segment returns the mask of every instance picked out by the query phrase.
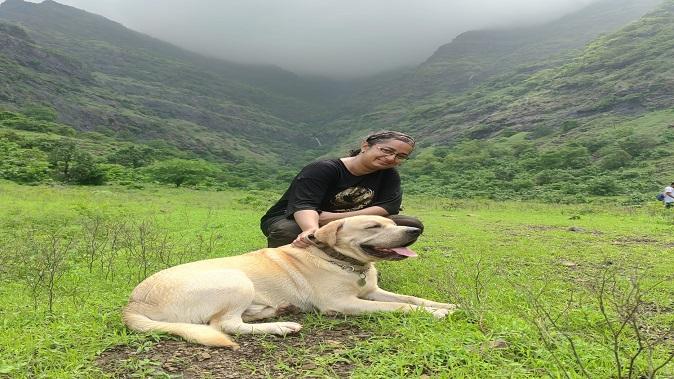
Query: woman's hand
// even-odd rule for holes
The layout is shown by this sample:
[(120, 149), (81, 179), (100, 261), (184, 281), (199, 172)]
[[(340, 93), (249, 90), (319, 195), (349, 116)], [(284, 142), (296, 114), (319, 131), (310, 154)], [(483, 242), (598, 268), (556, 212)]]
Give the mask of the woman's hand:
[(291, 244), (295, 247), (301, 248), (305, 248), (313, 244), (309, 241), (309, 236), (313, 234), (317, 229), (316, 227), (316, 229), (312, 229), (306, 230), (299, 234), (296, 238)]

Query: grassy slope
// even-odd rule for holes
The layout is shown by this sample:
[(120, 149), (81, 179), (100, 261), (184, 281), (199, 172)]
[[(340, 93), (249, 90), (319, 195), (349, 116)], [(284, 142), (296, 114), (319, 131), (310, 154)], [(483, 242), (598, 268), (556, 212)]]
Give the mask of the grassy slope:
[[(312, 361), (314, 365), (299, 372), (287, 366), (287, 375), (331, 375), (330, 364), (344, 359), (357, 365), (353, 377), (417, 377), (425, 374), (434, 377), (519, 377), (562, 376), (550, 351), (573, 376), (580, 374), (564, 338), (556, 339), (554, 351), (545, 348), (531, 321), (532, 309), (523, 289), (542, 290), (541, 298), (547, 310), (559, 312), (565, 307), (571, 289), (582, 305), (573, 305), (569, 319), (559, 319), (562, 330), (574, 340), (587, 370), (599, 378), (613, 375), (610, 351), (600, 331), (601, 321), (589, 289), (605, 267), (618, 271), (621, 284), (638, 274), (649, 307), (648, 322), (661, 327), (673, 325), (674, 283), (671, 278), (674, 214), (652, 204), (642, 208), (621, 207), (604, 204), (569, 206), (508, 202), (460, 202), (437, 198), (407, 198), (406, 212), (418, 215), (426, 222), (426, 233), (414, 247), (421, 257), (413, 260), (380, 264), (385, 289), (464, 304), (464, 310), (446, 320), (437, 321), (424, 314), (351, 317), (344, 319), (307, 316), (303, 333), (317, 333), (336, 324), (358, 326), (375, 334), (351, 348), (313, 357), (301, 350), (291, 352), (297, 359)], [(151, 220), (158, 231), (169, 234), (174, 262), (251, 251), (265, 244), (256, 222), (274, 195), (233, 192), (201, 192), (155, 188), (138, 191), (116, 188), (22, 187), (4, 182), (0, 186), (0, 202), (6, 215), (0, 222), (0, 270), (0, 312), (4, 313), (0, 329), (0, 372), (15, 377), (99, 377), (91, 362), (99, 351), (121, 342), (149, 349), (155, 339), (128, 333), (121, 323), (119, 312), (133, 286), (143, 277), (137, 264), (130, 264), (122, 252), (115, 263), (114, 275), (106, 278), (98, 266), (89, 274), (82, 245), (76, 249), (66, 274), (59, 282), (53, 316), (45, 315), (45, 296), (38, 297), (36, 310), (20, 270), (6, 271), (16, 253), (29, 265), (31, 252), (26, 252), (25, 229), (32, 226), (41, 232), (55, 228), (80, 239), (82, 221), (100, 215), (109, 220), (125, 219), (130, 223)], [(504, 339), (506, 347), (489, 349), (490, 342)], [(270, 354), (284, 345), (269, 343)], [(211, 250), (197, 241), (213, 241)], [(662, 374), (674, 375), (671, 364)], [(662, 359), (664, 351), (657, 351), (656, 360)]]
[(440, 47), (426, 62), (419, 67), (411, 84), (417, 94), (456, 93), (475, 86), (497, 75), (511, 71), (519, 66), (532, 66), (528, 70), (535, 70), (545, 66), (555, 65), (572, 56), (579, 49), (602, 34), (613, 32), (655, 8), (662, 1), (658, 0), (637, 1), (629, 0), (601, 1), (590, 5), (578, 11), (542, 25), (530, 27), (513, 27), (500, 30), (488, 30), (463, 33), (450, 43)]
[(427, 122), (435, 135), (450, 137), (470, 133), (482, 127), (485, 131), (473, 134), (480, 139), (492, 136), (505, 129), (520, 131), (552, 127), (556, 132), (564, 120), (573, 119), (583, 122), (590, 122), (603, 117), (620, 117), (626, 119), (655, 110), (666, 109), (674, 106), (669, 90), (673, 84), (671, 80), (674, 60), (674, 2), (666, 1), (662, 7), (617, 32), (601, 37), (589, 44), (573, 62), (558, 67), (540, 71), (532, 75), (507, 75), (499, 80), (481, 87), (469, 94), (414, 109), (405, 122), (411, 124)]
[[(511, 72), (491, 80), (464, 94), (455, 95), (439, 93), (418, 103), (400, 100), (372, 109), (370, 113), (337, 121), (335, 125), (350, 125), (346, 132), (360, 133), (364, 130), (389, 127), (410, 131), (424, 139), (430, 144), (441, 145), (451, 144), (464, 137), (483, 139), (492, 138), (505, 129), (512, 131), (547, 129), (558, 131), (564, 121), (573, 120), (603, 129), (601, 118), (617, 117), (623, 120), (639, 116), (653, 110), (664, 109), (674, 106), (670, 93), (673, 62), (672, 45), (674, 29), (672, 19), (674, 5), (668, 0), (659, 9), (618, 31), (601, 37), (592, 42), (571, 61), (565, 64), (533, 73), (528, 70)], [(595, 125), (589, 124), (598, 119)]]
[[(659, 9), (618, 31), (601, 37), (589, 44), (572, 62), (532, 74), (525, 71), (508, 74), (486, 83), (467, 93), (455, 96), (438, 95), (422, 105), (401, 101), (388, 104), (358, 118), (336, 122), (351, 139), (367, 130), (382, 128), (402, 129), (420, 137), (421, 146), (450, 147), (450, 153), (456, 150), (455, 145), (466, 140), (484, 141), (508, 147), (513, 139), (531, 141), (542, 151), (575, 146), (587, 146), (594, 165), (599, 165), (610, 154), (623, 150), (627, 140), (642, 141), (646, 147), (642, 153), (634, 154), (624, 169), (632, 172), (626, 175), (621, 168), (610, 168), (607, 172), (625, 186), (636, 172), (641, 186), (634, 191), (658, 191), (659, 183), (669, 182), (666, 150), (671, 151), (674, 102), (671, 93), (674, 62), (674, 3), (666, 0)], [(409, 164), (421, 166), (413, 176), (419, 184), (419, 170), (432, 178), (451, 177), (451, 169), (428, 151), (422, 152), (427, 158)], [(473, 192), (483, 187), (473, 180), (464, 191)], [(501, 188), (495, 183), (491, 183), (488, 188)], [(621, 193), (631, 192), (625, 188)]]
[[(209, 150), (213, 155), (242, 146), (251, 156), (251, 146), (259, 146), (275, 141), (269, 148), (271, 158), (287, 161), (296, 158), (294, 146), (307, 147), (315, 145), (301, 137), (304, 126), (299, 120), (320, 110), (325, 85), (312, 83), (276, 68), (247, 66), (205, 58), (125, 28), (104, 18), (48, 1), (41, 4), (13, 1), (0, 5), (0, 20), (21, 24), (29, 33), (23, 37), (0, 31), (3, 41), (0, 45), (0, 68), (3, 87), (14, 89), (0, 96), (0, 103), (20, 107), (32, 103), (46, 104), (58, 109), (60, 121), (84, 130), (95, 130), (123, 139), (166, 140), (182, 148), (194, 150)], [(200, 132), (204, 137), (192, 142), (190, 132)]]
[(342, 116), (347, 118), (370, 111), (386, 103), (393, 103), (401, 107), (410, 107), (410, 104), (421, 103), (430, 97), (451, 97), (471, 89), (498, 76), (516, 71), (523, 73), (532, 73), (547, 67), (557, 66), (572, 58), (589, 42), (602, 34), (613, 32), (655, 8), (662, 1), (658, 0), (637, 1), (633, 0), (611, 0), (597, 2), (564, 17), (536, 26), (514, 26), (497, 30), (468, 31), (456, 37), (453, 41), (438, 48), (436, 52), (418, 67), (391, 73), (389, 77), (375, 77), (356, 85), (356, 94), (345, 100)]

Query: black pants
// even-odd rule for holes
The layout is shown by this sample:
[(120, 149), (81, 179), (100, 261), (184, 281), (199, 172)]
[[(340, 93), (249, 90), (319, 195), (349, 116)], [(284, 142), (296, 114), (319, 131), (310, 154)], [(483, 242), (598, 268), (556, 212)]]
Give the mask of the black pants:
[[(294, 219), (289, 219), (284, 216), (277, 216), (264, 221), (261, 225), (261, 229), (263, 233), (267, 238), (268, 243), (268, 247), (277, 247), (289, 244), (303, 231), (301, 229)], [(398, 225), (419, 228), (423, 231), (424, 227), (420, 220), (412, 216), (396, 215), (386, 217), (392, 220)]]

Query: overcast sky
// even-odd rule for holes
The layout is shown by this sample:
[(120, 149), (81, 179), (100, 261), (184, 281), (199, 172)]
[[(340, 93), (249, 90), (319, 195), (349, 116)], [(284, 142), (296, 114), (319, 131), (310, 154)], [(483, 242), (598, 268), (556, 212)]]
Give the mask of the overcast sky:
[(315, 74), (336, 77), (349, 77), (367, 75), (399, 67), (419, 64), (425, 60), (440, 46), (451, 41), (456, 35), (468, 30), (508, 25), (529, 24), (556, 18), (590, 4), (597, 0), (56, 0), (56, 1), (105, 16), (130, 28), (195, 51), (239, 62), (273, 64), (300, 74)]

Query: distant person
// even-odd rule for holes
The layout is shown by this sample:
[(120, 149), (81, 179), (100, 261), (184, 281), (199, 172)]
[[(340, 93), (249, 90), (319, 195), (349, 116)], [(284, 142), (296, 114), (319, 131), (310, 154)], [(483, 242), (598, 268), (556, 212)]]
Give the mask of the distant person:
[(664, 194), (664, 201), (663, 199), (666, 208), (670, 208), (674, 207), (674, 182), (672, 182), (669, 186), (665, 187), (663, 194)]
[(415, 140), (408, 135), (393, 131), (382, 131), (367, 136), (362, 142), (359, 148), (351, 151), (349, 156), (337, 159), (320, 160), (306, 165), (293, 180), (284, 194), (266, 213), (261, 219), (261, 230), (267, 238), (269, 247), (276, 247), (292, 243), (298, 247), (308, 247), (307, 238), (321, 226), (331, 221), (357, 215), (377, 215), (390, 218), (399, 225), (416, 227), (423, 230), (423, 224), (415, 217), (399, 215), (402, 199), (400, 177), (395, 167), (408, 159), (415, 146)]

